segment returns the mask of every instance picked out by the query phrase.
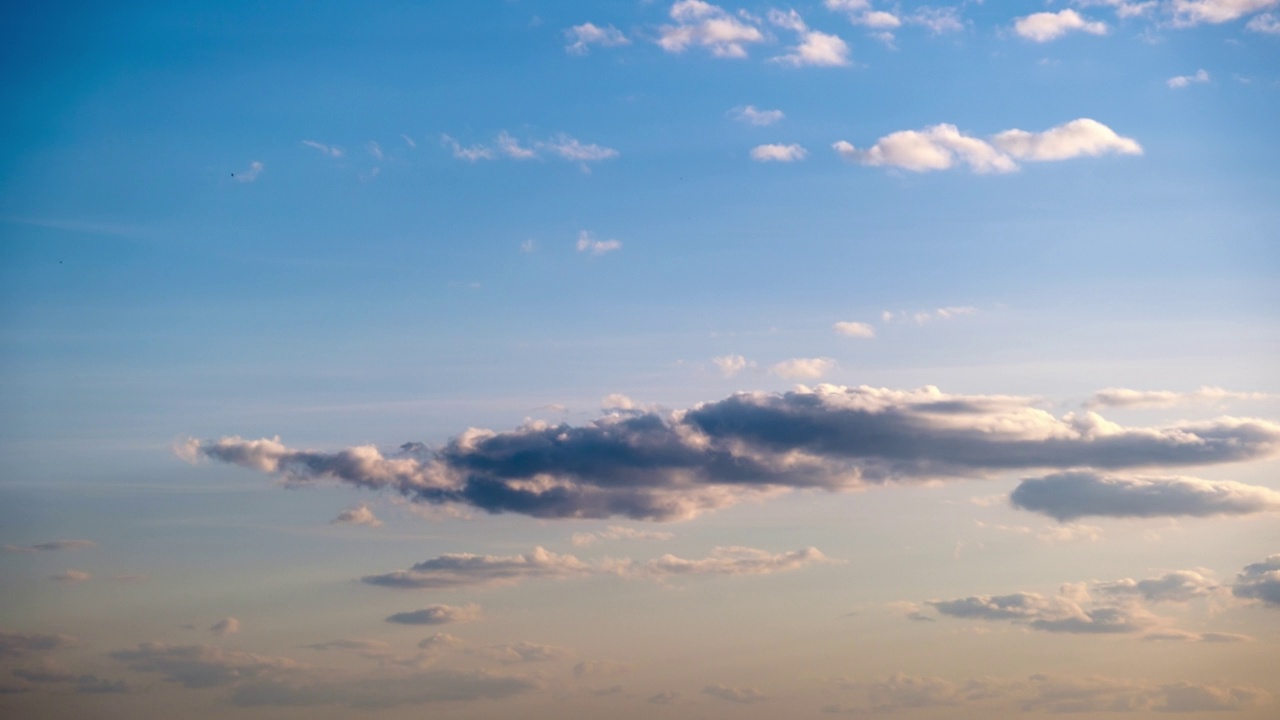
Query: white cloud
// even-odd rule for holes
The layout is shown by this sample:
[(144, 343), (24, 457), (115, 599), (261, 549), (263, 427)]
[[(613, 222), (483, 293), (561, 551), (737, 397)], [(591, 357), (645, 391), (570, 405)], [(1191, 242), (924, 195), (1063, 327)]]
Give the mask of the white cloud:
[(1120, 136), (1104, 124), (1088, 118), (1080, 118), (1039, 133), (1028, 132), (1016, 129), (1004, 131), (993, 137), (993, 144), (1016, 159), (1027, 161), (1056, 161), (1085, 156), (1097, 156), (1108, 154), (1141, 155), (1143, 151), (1140, 145), (1133, 139)]
[(451, 149), (454, 157), (472, 162), (493, 159), (495, 156), (492, 149), (482, 145), (475, 145), (464, 147), (455, 139), (444, 133), (441, 137), (442, 144)]
[(842, 157), (865, 165), (898, 167), (915, 172), (924, 172), (947, 169), (958, 163), (966, 164), (976, 173), (1011, 172), (1018, 168), (1015, 162), (982, 140), (964, 135), (954, 125), (940, 124), (917, 131), (899, 131), (883, 137), (868, 150), (859, 150), (846, 141), (838, 141), (832, 146)]
[(809, 29), (797, 11), (792, 9), (785, 13), (776, 9), (770, 9), (768, 15), (769, 22), (775, 26), (797, 32), (803, 32)]
[(399, 624), (420, 625), (437, 625), (474, 622), (480, 618), (481, 610), (480, 605), (470, 604), (462, 606), (453, 606), (441, 604), (436, 604), (420, 610), (396, 613), (386, 618), (386, 622)]
[(786, 54), (774, 57), (773, 61), (798, 67), (803, 66), (836, 67), (850, 65), (850, 48), (841, 38), (835, 35), (816, 31), (807, 31), (801, 35), (801, 41)]
[(344, 524), (371, 527), (379, 527), (383, 524), (373, 513), (366, 503), (359, 506), (345, 510), (340, 513), (329, 522), (332, 524)]
[(675, 536), (671, 533), (666, 532), (641, 530), (622, 526), (609, 526), (606, 530), (593, 533), (574, 533), (570, 541), (576, 546), (588, 546), (600, 541), (635, 540), (668, 540)]
[(246, 183), (250, 183), (255, 181), (265, 168), (264, 164), (258, 161), (253, 161), (247, 170), (232, 174), (237, 182)]
[(1051, 41), (1073, 31), (1078, 31), (1098, 35), (1106, 34), (1108, 29), (1105, 23), (1098, 21), (1088, 21), (1073, 9), (1064, 9), (1056, 13), (1041, 12), (1018, 18), (1014, 24), (1014, 30), (1019, 36), (1040, 43)]
[(1143, 391), (1124, 388), (1109, 388), (1098, 391), (1085, 403), (1085, 407), (1169, 407), (1186, 404), (1201, 403), (1217, 403), (1233, 400), (1264, 400), (1275, 397), (1266, 393), (1229, 391), (1219, 387), (1204, 386), (1194, 391), (1188, 392), (1158, 391)]
[(407, 146), (412, 149), (416, 149), (417, 145), (415, 140), (409, 136), (405, 134), (401, 134), (401, 137)]
[(959, 32), (964, 30), (964, 24), (960, 17), (958, 7), (921, 7), (905, 18), (906, 23), (922, 26), (935, 36), (951, 32)]
[(1272, 13), (1264, 13), (1251, 18), (1246, 25), (1246, 29), (1250, 31), (1271, 34), (1280, 34), (1280, 15)]
[(588, 252), (593, 255), (599, 255), (614, 251), (620, 250), (622, 246), (621, 241), (615, 239), (601, 240), (596, 240), (589, 231), (581, 230), (575, 248), (580, 252)]
[(302, 145), (313, 148), (331, 157), (336, 158), (342, 157), (345, 154), (343, 149), (336, 146), (332, 146), (310, 140), (303, 140)]
[(842, 321), (834, 323), (833, 330), (839, 334), (853, 337), (868, 338), (875, 338), (875, 331), (874, 327), (867, 323), (854, 321)]
[(209, 631), (217, 635), (227, 635), (238, 634), (241, 628), (240, 623), (235, 617), (229, 617), (219, 621), (210, 627)]
[(712, 359), (712, 363), (716, 366), (725, 377), (731, 377), (737, 374), (743, 370), (755, 366), (754, 362), (748, 361), (743, 355), (727, 355), (718, 357)]
[(818, 379), (836, 367), (837, 363), (831, 358), (820, 357), (818, 358), (797, 358), (779, 362), (770, 368), (771, 373), (780, 377), (791, 379)]
[(682, 0), (672, 5), (669, 15), (677, 24), (661, 26), (657, 44), (669, 53), (681, 53), (691, 46), (706, 47), (715, 57), (739, 59), (747, 57), (746, 44), (763, 42), (766, 36), (748, 20), (736, 18), (721, 8), (701, 0)]
[(602, 47), (616, 47), (630, 44), (630, 40), (620, 31), (611, 25), (601, 28), (589, 22), (581, 25), (574, 26), (564, 31), (565, 36), (572, 42), (565, 46), (566, 52), (577, 55), (588, 55), (591, 45), (598, 45)]
[(750, 152), (750, 157), (757, 162), (794, 162), (806, 159), (808, 152), (798, 144), (785, 145), (781, 144), (764, 144), (755, 147)]
[(1159, 0), (1145, 0), (1138, 2), (1130, 2), (1126, 0), (1072, 0), (1073, 4), (1082, 7), (1096, 7), (1100, 6), (1111, 7), (1119, 18), (1124, 19), (1145, 15), (1153, 11), (1160, 4)]
[(784, 118), (784, 113), (780, 110), (761, 110), (752, 105), (748, 105), (734, 108), (731, 112), (737, 120), (756, 126), (766, 126), (774, 124), (780, 121)]
[(1172, 0), (1172, 9), (1175, 25), (1186, 27), (1204, 23), (1217, 24), (1228, 22), (1253, 13), (1272, 8), (1280, 4), (1280, 0)]
[(977, 308), (970, 306), (949, 306), (935, 309), (911, 312), (903, 311), (883, 311), (881, 315), (882, 320), (887, 323), (901, 322), (909, 320), (921, 325), (940, 320), (947, 320), (978, 313)]
[(1194, 75), (1178, 76), (1167, 79), (1166, 84), (1171, 88), (1177, 89), (1187, 87), (1194, 83), (1207, 83), (1210, 79), (1209, 73), (1203, 69), (1199, 69)]
[(375, 141), (371, 141), (365, 146), (370, 156), (376, 160), (381, 161), (385, 159), (383, 151), (379, 143)]
[(832, 562), (816, 548), (810, 547), (791, 552), (773, 553), (758, 549), (742, 547), (716, 547), (707, 558), (692, 560), (685, 559), (669, 554), (648, 561), (638, 568), (638, 572), (649, 576), (688, 575), (756, 575), (791, 571), (811, 564)]
[(515, 138), (505, 131), (501, 131), (497, 137), (496, 142), (499, 151), (508, 157), (518, 160), (533, 159), (537, 157), (536, 151), (521, 146)]

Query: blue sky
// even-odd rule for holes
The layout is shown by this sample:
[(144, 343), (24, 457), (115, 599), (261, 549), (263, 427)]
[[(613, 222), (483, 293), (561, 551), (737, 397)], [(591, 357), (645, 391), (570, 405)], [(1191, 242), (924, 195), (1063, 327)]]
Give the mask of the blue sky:
[[(505, 1), (461, 3), (53, 3), (19, 9), (4, 31), (0, 163), (0, 434), (0, 706), (27, 717), (157, 717), (178, 706), (190, 717), (411, 716), (704, 717), (883, 712), (918, 718), (1083, 712), (1262, 718), (1274, 713), (1278, 542), (1280, 227), (1280, 5), (1272, 0), (1108, 0), (940, 5), (832, 0), (793, 4)], [(438, 606), (436, 626), (387, 622), (390, 615)]]

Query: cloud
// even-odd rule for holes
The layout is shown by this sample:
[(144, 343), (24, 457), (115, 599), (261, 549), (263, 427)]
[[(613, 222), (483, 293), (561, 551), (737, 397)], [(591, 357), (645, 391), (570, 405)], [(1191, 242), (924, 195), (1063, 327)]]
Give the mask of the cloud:
[(818, 379), (836, 367), (837, 363), (830, 358), (821, 357), (819, 358), (796, 358), (777, 363), (770, 368), (770, 373), (787, 379)]
[(574, 533), (571, 539), (572, 544), (576, 546), (588, 546), (600, 541), (635, 540), (654, 540), (663, 541), (671, 539), (674, 535), (668, 532), (642, 530), (620, 526), (609, 526), (606, 530), (594, 533)]
[(473, 648), (470, 653), (506, 664), (544, 662), (568, 658), (573, 656), (572, 651), (560, 647), (523, 641), (514, 644), (489, 646)]
[(620, 250), (622, 246), (621, 241), (615, 239), (603, 240), (596, 240), (589, 231), (581, 230), (575, 246), (578, 252), (587, 252), (593, 255), (600, 255), (610, 252)]
[(77, 584), (88, 581), (92, 578), (91, 574), (83, 571), (72, 569), (68, 569), (50, 576), (50, 579), (65, 585)]
[(627, 664), (610, 660), (596, 660), (592, 661), (581, 661), (574, 666), (573, 673), (575, 678), (592, 677), (607, 677), (621, 674), (629, 670), (631, 666)]
[(682, 696), (680, 692), (676, 691), (665, 691), (654, 694), (645, 701), (652, 704), (665, 705), (670, 705), (676, 703)]
[(874, 327), (867, 323), (855, 321), (841, 321), (833, 324), (833, 330), (839, 334), (854, 337), (871, 339), (875, 337), (875, 331)]
[(1246, 30), (1256, 32), (1271, 34), (1280, 34), (1280, 16), (1273, 13), (1264, 13), (1251, 18), (1246, 25)]
[(719, 684), (712, 684), (703, 688), (702, 693), (726, 701), (744, 704), (752, 704), (765, 701), (770, 698), (754, 687), (732, 687)]
[(574, 26), (564, 31), (565, 36), (571, 42), (565, 46), (566, 52), (576, 55), (588, 55), (591, 45), (598, 45), (602, 47), (616, 47), (630, 44), (630, 40), (620, 31), (611, 25), (601, 28), (589, 22), (581, 25)]
[(1141, 580), (1125, 579), (1094, 584), (1095, 590), (1101, 594), (1117, 597), (1135, 596), (1152, 603), (1170, 602), (1183, 603), (1199, 598), (1207, 597), (1220, 588), (1219, 584), (1195, 570), (1180, 570), (1167, 573), (1159, 577)]
[(1199, 403), (1217, 403), (1229, 400), (1262, 400), (1271, 399), (1271, 395), (1265, 393), (1228, 391), (1218, 387), (1205, 386), (1190, 392), (1156, 391), (1144, 391), (1121, 388), (1108, 388), (1096, 392), (1086, 404), (1086, 407), (1169, 407), (1186, 404)]
[(114, 651), (109, 655), (134, 671), (160, 674), (168, 680), (190, 688), (229, 686), (241, 681), (257, 678), (275, 672), (299, 667), (297, 663), (287, 658), (266, 657), (244, 652), (230, 651), (211, 645), (176, 646), (163, 643), (144, 643), (132, 649)]
[(773, 61), (796, 67), (808, 66), (827, 67), (847, 66), (851, 64), (849, 47), (839, 36), (811, 30), (803, 33), (798, 44), (790, 48), (788, 53), (774, 57)]
[(940, 320), (950, 320), (962, 316), (972, 315), (978, 312), (977, 308), (970, 306), (951, 306), (936, 309), (912, 312), (900, 311), (882, 311), (881, 320), (887, 323), (899, 322), (909, 320), (921, 325)]
[(1160, 620), (1137, 605), (1092, 606), (1086, 609), (1076, 599), (1066, 595), (1046, 596), (1032, 592), (1020, 592), (1014, 594), (995, 596), (981, 595), (949, 600), (934, 600), (926, 603), (942, 614), (954, 618), (994, 621), (1011, 621), (1037, 630), (1059, 633), (1094, 634), (1137, 633), (1156, 626)]
[(1107, 126), (1092, 119), (1082, 118), (1063, 124), (1041, 133), (1035, 133), (1014, 129), (1001, 132), (993, 137), (994, 145), (1018, 160), (1029, 161), (1058, 161), (1084, 156), (1097, 156), (1109, 154), (1142, 155), (1142, 148), (1135, 140), (1118, 135)]
[(400, 136), (408, 147), (412, 149), (416, 149), (417, 145), (415, 140), (409, 136), (405, 134), (401, 134)]
[(601, 401), (601, 409), (607, 412), (617, 411), (618, 410), (627, 411), (637, 409), (636, 403), (629, 397), (620, 393), (612, 393), (603, 397)]
[(924, 27), (933, 35), (939, 35), (951, 32), (961, 32), (965, 26), (959, 15), (959, 7), (919, 7), (910, 15), (905, 18), (906, 22)]
[(96, 546), (96, 542), (85, 540), (57, 540), (53, 541), (24, 546), (4, 545), (2, 549), (6, 552), (27, 554), (91, 548)]
[(604, 575), (658, 579), (673, 576), (712, 575), (754, 575), (790, 571), (815, 563), (831, 562), (816, 548), (777, 553), (742, 547), (718, 547), (703, 559), (685, 559), (669, 554), (642, 563), (627, 559), (611, 559), (589, 564), (571, 555), (559, 555), (538, 546), (530, 553), (513, 556), (485, 556), (470, 554), (447, 554), (416, 564), (411, 569), (361, 578), (364, 583), (403, 589), (438, 589), (515, 584), (528, 579), (561, 579)]
[(1215, 632), (1199, 633), (1175, 629), (1168, 629), (1146, 633), (1140, 638), (1145, 641), (1163, 642), (1168, 641), (1176, 642), (1221, 643), (1230, 643), (1253, 642), (1253, 638), (1249, 636), (1240, 634)]
[(377, 518), (369, 508), (367, 504), (362, 504), (356, 507), (344, 510), (331, 520), (329, 524), (341, 524), (374, 527), (379, 527), (383, 525), (382, 521)]
[(1259, 11), (1275, 7), (1280, 0), (1172, 0), (1173, 23), (1177, 26), (1188, 27), (1204, 23), (1217, 24), (1228, 22)]
[(265, 168), (264, 164), (258, 161), (253, 161), (247, 170), (242, 171), (239, 173), (232, 173), (232, 175), (237, 182), (246, 183), (250, 183), (255, 181), (259, 175), (263, 172)]
[(210, 627), (208, 630), (214, 634), (222, 636), (236, 634), (240, 633), (240, 623), (235, 617), (229, 617), (219, 621)]
[(500, 132), (495, 141), (499, 152), (512, 159), (521, 160), (535, 159), (538, 155), (534, 150), (521, 146), (518, 140), (505, 131)]
[(1166, 84), (1171, 88), (1176, 89), (1185, 88), (1194, 83), (1207, 83), (1210, 79), (1209, 73), (1203, 69), (1199, 69), (1195, 74), (1184, 76), (1177, 76), (1167, 79)]
[(562, 133), (549, 140), (538, 142), (538, 147), (566, 160), (576, 161), (585, 163), (611, 159), (619, 156), (618, 150), (594, 144), (585, 144), (574, 138)]
[(1015, 33), (1024, 38), (1041, 43), (1053, 40), (1073, 31), (1078, 31), (1096, 35), (1106, 34), (1108, 29), (1105, 23), (1087, 20), (1074, 10), (1065, 9), (1056, 13), (1040, 12), (1016, 19), (1014, 25)]
[(1233, 594), (1238, 598), (1258, 600), (1269, 606), (1280, 607), (1280, 554), (1268, 556), (1264, 561), (1246, 566), (1238, 575), (1235, 583), (1232, 588)]
[(804, 148), (797, 144), (784, 145), (780, 144), (765, 144), (754, 147), (750, 152), (750, 157), (754, 160), (760, 162), (795, 162), (805, 159), (808, 153)]
[(462, 146), (456, 139), (446, 134), (441, 134), (441, 143), (452, 150), (453, 157), (471, 162), (493, 159), (495, 155), (494, 151), (490, 148), (482, 145), (474, 145), (466, 147)]
[(754, 367), (756, 363), (747, 360), (744, 356), (738, 355), (728, 355), (714, 358), (713, 357), (712, 362), (725, 377), (731, 377), (748, 368)]
[(1280, 452), (1280, 425), (1266, 420), (1230, 417), (1158, 427), (1122, 426), (1091, 411), (1055, 416), (1039, 408), (1037, 398), (987, 395), (948, 395), (931, 386), (914, 391), (822, 385), (783, 393), (742, 393), (682, 411), (611, 413), (581, 426), (532, 421), (511, 432), (470, 429), (436, 450), (410, 442), (388, 457), (371, 445), (330, 452), (292, 449), (276, 438), (253, 440), (232, 437), (196, 444), (199, 456), (282, 476), (292, 484), (335, 481), (369, 489), (391, 489), (412, 500), (437, 505), (464, 504), (493, 513), (514, 512), (546, 518), (627, 516), (636, 519), (674, 520), (791, 488), (855, 489), (881, 483), (984, 476), (1013, 470), (1092, 468), (1112, 471), (1143, 467), (1178, 467), (1246, 461)]
[(302, 140), (302, 145), (313, 148), (330, 157), (339, 158), (345, 154), (343, 149), (336, 146), (332, 146), (310, 140)]
[(472, 622), (480, 618), (481, 609), (479, 605), (471, 604), (460, 606), (453, 606), (441, 604), (436, 604), (420, 610), (396, 613), (386, 618), (386, 622), (413, 625), (439, 625)]
[(518, 696), (538, 688), (537, 683), (524, 678), (481, 671), (433, 670), (404, 675), (387, 677), (348, 678), (282, 677), (252, 680), (239, 685), (232, 694), (231, 702), (242, 707), (341, 705), (362, 709), (385, 708), (434, 702), (457, 702), (502, 699)]
[(766, 36), (748, 20), (736, 18), (718, 6), (699, 0), (681, 0), (672, 5), (668, 14), (676, 24), (660, 26), (657, 44), (665, 51), (678, 54), (693, 46), (706, 47), (714, 57), (740, 59), (747, 56), (746, 45), (763, 42)]
[(1191, 477), (1116, 476), (1081, 470), (1022, 480), (1009, 498), (1015, 508), (1041, 513), (1060, 521), (1071, 520), (1087, 516), (1140, 518), (1185, 516), (1202, 517), (1225, 515), (1243, 515), (1280, 510), (1280, 493), (1267, 488), (1228, 481), (1212, 481)]
[(735, 119), (754, 126), (769, 126), (782, 120), (785, 116), (782, 110), (761, 110), (752, 105), (736, 107), (730, 111)]
[(0, 658), (20, 658), (35, 653), (59, 650), (75, 646), (77, 642), (76, 638), (64, 635), (33, 634), (14, 632), (0, 629)]

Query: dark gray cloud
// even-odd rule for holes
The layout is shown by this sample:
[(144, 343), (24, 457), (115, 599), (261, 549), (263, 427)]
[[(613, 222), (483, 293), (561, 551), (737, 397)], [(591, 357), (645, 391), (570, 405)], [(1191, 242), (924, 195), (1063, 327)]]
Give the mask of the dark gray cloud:
[(436, 604), (420, 610), (397, 613), (386, 618), (386, 622), (414, 625), (436, 625), (471, 622), (479, 618), (481, 609), (479, 605), (471, 604), (463, 606), (455, 606)]
[(1280, 554), (1270, 556), (1263, 561), (1246, 566), (1238, 575), (1232, 591), (1239, 598), (1259, 600), (1269, 606), (1280, 607)]
[(0, 658), (12, 658), (23, 657), (34, 653), (57, 650), (74, 646), (77, 642), (75, 638), (63, 635), (35, 634), (13, 632), (0, 629)]
[(176, 450), (185, 458), (205, 457), (283, 476), (295, 484), (329, 480), (372, 489), (391, 489), (421, 503), (469, 505), (492, 513), (513, 512), (544, 518), (599, 518), (619, 516), (648, 520), (679, 520), (753, 496), (797, 488), (849, 489), (887, 482), (981, 476), (1009, 470), (1094, 468), (1108, 470), (1158, 466), (1181, 467), (1250, 460), (1280, 452), (1280, 425), (1266, 420), (1229, 418), (1163, 427), (1123, 427), (1090, 412), (1055, 417), (1026, 397), (945, 395), (933, 387), (911, 391), (825, 385), (781, 394), (746, 393), (665, 415), (652, 410), (619, 410), (582, 426), (533, 422), (512, 431), (469, 430), (435, 450), (411, 442), (390, 456), (369, 445), (331, 452), (292, 449), (275, 439), (247, 440), (235, 436), (208, 442), (190, 441)]
[(416, 564), (410, 569), (363, 577), (362, 581), (369, 584), (408, 589), (443, 589), (472, 586), (512, 584), (534, 578), (559, 579), (600, 575), (661, 579), (676, 576), (709, 575), (752, 575), (791, 571), (811, 564), (832, 562), (816, 548), (811, 547), (789, 552), (772, 553), (764, 550), (741, 547), (717, 547), (705, 558), (687, 559), (668, 554), (643, 562), (626, 559), (611, 559), (595, 563), (587, 563), (571, 555), (560, 555), (537, 546), (532, 552), (513, 556), (499, 556), (467, 554), (447, 554)]
[(22, 553), (33, 553), (90, 548), (96, 546), (96, 542), (85, 540), (59, 540), (24, 546), (4, 545), (3, 550), (7, 552)]
[(537, 689), (538, 685), (532, 680), (480, 671), (433, 670), (395, 677), (348, 678), (275, 678), (252, 680), (237, 687), (232, 694), (232, 702), (241, 706), (296, 706), (343, 705), (358, 708), (383, 708), (437, 702), (457, 702), (509, 698)]
[(1280, 493), (1267, 488), (1228, 481), (1212, 481), (1189, 477), (1152, 477), (1107, 475), (1089, 471), (1074, 471), (1023, 480), (1009, 498), (1014, 507), (1044, 514), (1062, 522), (1089, 516), (1124, 517), (1155, 517), (1241, 515), (1280, 510)]

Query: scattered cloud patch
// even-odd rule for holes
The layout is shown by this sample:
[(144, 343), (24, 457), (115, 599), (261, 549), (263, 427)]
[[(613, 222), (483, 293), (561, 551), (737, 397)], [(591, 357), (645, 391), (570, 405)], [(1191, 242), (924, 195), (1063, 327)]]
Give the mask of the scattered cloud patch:
[(1105, 35), (1109, 30), (1104, 22), (1087, 20), (1074, 10), (1064, 9), (1055, 13), (1047, 12), (1040, 12), (1016, 19), (1014, 25), (1014, 30), (1017, 35), (1035, 42), (1042, 43), (1056, 39), (1070, 32), (1081, 32), (1097, 35)]
[(805, 159), (808, 153), (803, 147), (797, 144), (784, 145), (780, 144), (764, 144), (755, 147), (750, 152), (750, 157), (757, 162), (782, 162), (786, 163), (799, 161)]
[(1004, 152), (1019, 160), (1028, 161), (1059, 161), (1085, 156), (1099, 156), (1107, 154), (1142, 155), (1142, 148), (1135, 140), (1120, 136), (1104, 124), (1088, 118), (1080, 118), (1039, 133), (1013, 129), (999, 133), (993, 137), (993, 143)]
[(786, 13), (772, 9), (769, 14), (770, 22), (776, 26), (796, 32), (800, 41), (786, 53), (772, 58), (772, 61), (796, 67), (808, 66), (827, 67), (846, 66), (850, 64), (850, 48), (840, 37), (810, 29), (796, 11), (792, 10)]
[(480, 618), (481, 611), (480, 605), (470, 604), (462, 606), (453, 606), (441, 604), (436, 604), (420, 610), (396, 613), (386, 618), (386, 622), (411, 625), (440, 625), (472, 622)]
[(734, 687), (718, 684), (714, 684), (703, 687), (702, 693), (725, 701), (743, 704), (752, 704), (767, 701), (769, 697), (754, 687)]
[(1155, 517), (1205, 517), (1227, 515), (1242, 515), (1280, 511), (1280, 493), (1269, 488), (1228, 481), (1213, 481), (1190, 477), (1117, 476), (1084, 470), (1079, 470), (1023, 480), (1010, 495), (1010, 502), (1016, 508), (1040, 513), (1063, 522), (1084, 517), (1150, 518)]
[(873, 326), (867, 323), (855, 321), (840, 321), (833, 324), (833, 330), (838, 334), (852, 337), (865, 338), (869, 339), (874, 338), (876, 334)]
[(818, 379), (837, 367), (836, 361), (830, 358), (821, 357), (817, 358), (797, 358), (784, 361), (775, 364), (769, 369), (770, 373), (783, 378), (792, 379)]
[(726, 355), (711, 359), (713, 363), (725, 378), (732, 377), (746, 369), (755, 367), (754, 361), (748, 361), (743, 355)]
[(219, 621), (210, 627), (209, 631), (216, 635), (225, 636), (239, 633), (241, 628), (240, 622), (235, 617), (229, 617)]
[(91, 574), (83, 571), (72, 569), (68, 569), (50, 576), (50, 579), (65, 585), (72, 585), (86, 582), (92, 578)]
[(1271, 607), (1280, 607), (1280, 554), (1268, 556), (1264, 561), (1246, 566), (1238, 575), (1232, 590), (1236, 597), (1244, 599), (1258, 600)]
[(1172, 0), (1171, 5), (1174, 26), (1188, 27), (1204, 24), (1219, 24), (1232, 21), (1254, 13), (1272, 8), (1280, 4), (1280, 0)]
[(452, 151), (453, 157), (471, 162), (493, 159), (496, 155), (492, 148), (482, 145), (462, 146), (456, 139), (449, 135), (441, 134), (441, 143)]
[(6, 552), (28, 554), (69, 550), (87, 549), (96, 546), (96, 542), (85, 540), (57, 540), (48, 542), (22, 546), (12, 545), (4, 545), (2, 549)]
[(594, 255), (601, 255), (610, 252), (620, 250), (622, 246), (621, 241), (615, 239), (601, 240), (596, 240), (590, 231), (581, 230), (575, 246), (578, 252), (585, 252)]
[(144, 643), (133, 649), (113, 651), (111, 657), (137, 672), (158, 674), (168, 680), (189, 688), (203, 688), (229, 686), (242, 681), (255, 679), (279, 671), (299, 668), (298, 663), (287, 658), (267, 657), (244, 652), (230, 651), (211, 645), (198, 645), (180, 646), (163, 643)]
[(1264, 13), (1251, 18), (1246, 25), (1246, 30), (1254, 32), (1269, 34), (1280, 34), (1280, 15), (1273, 13)]
[(238, 173), (232, 173), (232, 177), (238, 182), (243, 183), (250, 183), (255, 181), (265, 168), (264, 164), (258, 161), (254, 161), (250, 163), (249, 168)]
[(1198, 84), (1210, 82), (1210, 75), (1205, 69), (1200, 69), (1192, 75), (1176, 76), (1168, 79), (1166, 82), (1169, 88), (1176, 89), (1186, 88), (1192, 84)]
[(609, 526), (606, 530), (593, 533), (574, 533), (570, 540), (574, 546), (589, 546), (601, 541), (636, 540), (652, 540), (663, 541), (671, 539), (674, 535), (669, 532), (643, 530), (621, 526)]
[(331, 520), (329, 524), (340, 524), (370, 527), (380, 527), (384, 523), (376, 517), (367, 504), (362, 504), (356, 507), (344, 510)]
[(678, 54), (694, 46), (706, 48), (713, 56), (721, 58), (739, 59), (747, 57), (746, 45), (763, 42), (766, 38), (750, 17), (743, 14), (736, 17), (718, 6), (699, 0), (681, 0), (670, 7), (669, 16), (676, 24), (660, 26), (656, 42), (665, 51)]
[(761, 110), (752, 105), (736, 107), (730, 112), (734, 119), (747, 124), (757, 126), (767, 126), (772, 125), (784, 119), (785, 115), (782, 110)]
[(565, 46), (566, 53), (577, 55), (584, 55), (588, 54), (592, 45), (603, 47), (618, 47), (632, 43), (624, 34), (612, 25), (608, 25), (602, 28), (592, 23), (588, 22), (568, 29), (563, 32), (570, 43)]
[(338, 158), (343, 157), (345, 153), (342, 148), (325, 144), (310, 140), (304, 140), (300, 143), (305, 146), (313, 148), (319, 151), (323, 154), (333, 158)]
[(36, 653), (60, 650), (75, 646), (77, 642), (76, 638), (64, 635), (34, 634), (14, 632), (0, 629), (0, 658), (21, 658)]
[(1272, 395), (1265, 393), (1228, 391), (1218, 387), (1205, 386), (1190, 392), (1156, 391), (1144, 391), (1122, 388), (1108, 388), (1096, 392), (1085, 405), (1089, 407), (1171, 407), (1185, 404), (1202, 403), (1216, 403), (1234, 400), (1263, 400), (1272, 399)]
[(932, 322), (950, 320), (958, 317), (976, 314), (978, 312), (977, 308), (970, 306), (949, 306), (935, 309), (911, 312), (903, 311), (882, 311), (881, 316), (882, 322), (889, 323), (912, 321), (918, 325), (922, 325)]

